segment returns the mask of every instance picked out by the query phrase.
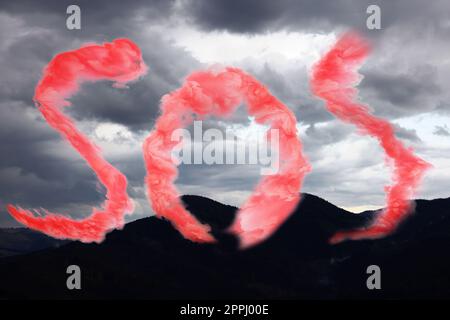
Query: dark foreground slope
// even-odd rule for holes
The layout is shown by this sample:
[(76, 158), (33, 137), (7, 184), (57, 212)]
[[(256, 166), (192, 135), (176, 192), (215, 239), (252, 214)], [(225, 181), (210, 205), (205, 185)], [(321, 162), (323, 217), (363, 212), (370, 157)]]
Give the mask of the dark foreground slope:
[[(417, 201), (416, 213), (392, 236), (380, 240), (348, 242), (334, 246), (328, 244), (329, 237), (338, 230), (362, 226), (374, 217), (375, 213), (351, 214), (315, 196), (306, 195), (291, 218), (267, 241), (251, 250), (236, 251), (237, 240), (223, 232), (234, 219), (236, 208), (218, 203), (206, 198), (191, 196), (183, 197), (188, 209), (203, 221), (212, 224), (213, 232), (221, 241), (214, 245), (196, 244), (183, 239), (175, 229), (166, 221), (155, 218), (147, 218), (127, 224), (123, 230), (110, 233), (102, 244), (85, 244), (73, 242), (56, 249), (52, 248), (24, 255), (0, 259), (0, 298), (152, 298), (156, 299), (179, 298), (272, 298), (279, 299), (322, 298), (404, 298), (431, 297), (450, 298), (450, 252), (447, 248), (450, 243), (450, 199), (427, 201), (421, 200)], [(380, 265), (382, 275), (382, 290), (371, 291), (366, 288), (366, 267), (372, 264)], [(80, 266), (82, 273), (82, 290), (66, 290), (66, 267), (72, 264)]]

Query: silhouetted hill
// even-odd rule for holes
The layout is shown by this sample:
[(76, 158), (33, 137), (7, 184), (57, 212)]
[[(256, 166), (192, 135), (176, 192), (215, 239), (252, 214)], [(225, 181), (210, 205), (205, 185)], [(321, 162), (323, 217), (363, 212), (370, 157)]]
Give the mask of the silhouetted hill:
[(4, 229), (0, 229), (0, 257), (22, 254), (40, 250), (46, 248), (54, 247), (58, 247), (68, 241), (63, 241), (54, 239), (43, 234), (26, 228), (6, 228)]
[[(403, 224), (395, 234), (380, 240), (347, 242), (334, 246), (328, 244), (329, 237), (339, 230), (362, 226), (375, 217), (376, 212), (368, 212), (357, 215), (345, 211), (318, 197), (306, 194), (294, 213), (284, 225), (267, 241), (249, 250), (241, 251), (236, 250), (236, 239), (229, 235), (225, 235), (224, 231), (232, 222), (237, 209), (206, 198), (194, 196), (184, 196), (183, 200), (189, 210), (201, 220), (211, 224), (214, 232), (220, 239), (218, 244), (198, 244), (185, 240), (167, 221), (151, 217), (128, 223), (123, 230), (111, 232), (102, 244), (87, 244), (73, 242), (56, 249), (52, 248), (24, 255), (0, 259), (0, 298), (152, 298), (156, 299), (179, 298), (236, 298), (268, 298), (281, 299), (322, 298), (385, 298), (450, 297), (450, 254), (446, 248), (450, 243), (450, 199), (418, 200), (415, 214)], [(371, 291), (366, 288), (366, 267), (372, 264), (380, 265), (382, 273), (382, 291)], [(82, 290), (70, 291), (66, 289), (66, 267), (71, 264), (80, 265), (82, 272)]]

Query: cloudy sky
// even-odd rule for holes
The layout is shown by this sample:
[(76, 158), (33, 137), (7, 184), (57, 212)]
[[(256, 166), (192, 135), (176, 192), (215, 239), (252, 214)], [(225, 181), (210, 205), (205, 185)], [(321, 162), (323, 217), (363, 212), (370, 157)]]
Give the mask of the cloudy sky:
[[(352, 28), (358, 30), (373, 42), (374, 52), (361, 71), (365, 75), (360, 87), (361, 100), (370, 105), (374, 114), (391, 120), (397, 127), (397, 136), (435, 167), (428, 173), (418, 198), (450, 197), (450, 99), (450, 3), (446, 1), (396, 0), (382, 1), (350, 0), (321, 1), (313, 0), (262, 0), (240, 1), (228, 0), (126, 1), (120, 0), (74, 1), (56, 0), (50, 1), (0, 0), (0, 226), (15, 226), (4, 207), (9, 202), (27, 208), (43, 208), (77, 217), (89, 215), (92, 206), (101, 204), (104, 198), (104, 189), (81, 157), (48, 126), (32, 102), (34, 88), (40, 78), (42, 69), (58, 52), (74, 49), (87, 42), (105, 42), (121, 37), (130, 38), (140, 46), (150, 73), (126, 89), (114, 88), (107, 82), (84, 85), (79, 93), (72, 98), (73, 105), (68, 112), (76, 121), (78, 126), (101, 147), (106, 158), (127, 175), (130, 184), (129, 193), (136, 203), (135, 219), (152, 214), (147, 202), (143, 186), (144, 170), (140, 143), (153, 126), (159, 111), (159, 100), (165, 94), (179, 87), (190, 72), (213, 65), (230, 65), (243, 68), (262, 82), (296, 114), (300, 136), (313, 169), (306, 179), (303, 191), (318, 195), (338, 205), (354, 211), (383, 206), (384, 200), (383, 186), (389, 182), (389, 170), (384, 167), (384, 157), (376, 141), (367, 137), (359, 136), (353, 127), (335, 120), (324, 108), (324, 103), (310, 95), (308, 76), (311, 66), (334, 42), (341, 33)], [(259, 167), (244, 165), (211, 166), (201, 165), (183, 165), (177, 184), (183, 193), (204, 195), (225, 203), (239, 205), (248, 196), (259, 179)], [(207, 126), (251, 131), (253, 125), (242, 110), (226, 121), (210, 120)], [(77, 3), (81, 9), (81, 30), (66, 30), (66, 7)], [(366, 9), (372, 3), (381, 7), (381, 30), (366, 30)]]

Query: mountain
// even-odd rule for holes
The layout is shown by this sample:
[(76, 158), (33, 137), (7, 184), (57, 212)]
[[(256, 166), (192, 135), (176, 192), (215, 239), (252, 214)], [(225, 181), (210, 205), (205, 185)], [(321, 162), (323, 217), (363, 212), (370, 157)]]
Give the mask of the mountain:
[[(268, 240), (252, 249), (241, 251), (237, 250), (237, 240), (224, 231), (233, 221), (237, 208), (196, 196), (184, 196), (183, 200), (190, 211), (202, 221), (210, 223), (213, 232), (220, 241), (216, 244), (198, 244), (185, 240), (167, 221), (153, 217), (138, 220), (127, 224), (124, 229), (111, 232), (102, 244), (87, 244), (72, 242), (59, 247), (0, 259), (0, 298), (98, 298), (211, 299), (230, 298), (271, 299), (414, 298), (450, 298), (450, 252), (446, 249), (450, 242), (450, 199), (417, 200), (415, 213), (392, 235), (380, 240), (350, 241), (333, 246), (328, 244), (329, 237), (339, 230), (365, 226), (378, 212), (350, 213), (316, 196), (304, 194), (299, 206), (285, 224)], [(80, 266), (82, 273), (82, 290), (66, 290), (66, 267), (72, 264)], [(366, 268), (373, 264), (380, 266), (382, 290), (368, 290)]]
[(18, 255), (53, 247), (58, 247), (68, 242), (66, 241), (57, 240), (41, 233), (25, 228), (9, 228), (5, 229), (0, 229), (0, 258), (7, 256)]

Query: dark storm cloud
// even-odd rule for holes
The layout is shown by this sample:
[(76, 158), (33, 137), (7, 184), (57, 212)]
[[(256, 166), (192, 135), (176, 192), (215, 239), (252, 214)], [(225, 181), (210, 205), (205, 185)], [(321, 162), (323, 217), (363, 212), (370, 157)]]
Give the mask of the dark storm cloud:
[(257, 33), (289, 27), (326, 28), (330, 29), (330, 24), (336, 24), (347, 23), (350, 21), (358, 20), (358, 9), (365, 10), (363, 1), (353, 4), (348, 1), (331, 1), (323, 2), (312, 0), (301, 1), (287, 0), (276, 1), (264, 0), (238, 1), (240, 0), (213, 0), (211, 1), (206, 0), (202, 1), (183, 1), (184, 5), (183, 8), (191, 14), (193, 20), (205, 30), (227, 30), (233, 32)]
[(436, 80), (437, 75), (436, 71), (430, 66), (417, 64), (413, 68), (409, 68), (407, 72), (400, 72), (396, 73), (391, 70), (380, 71), (374, 70), (367, 71), (363, 80), (360, 84), (362, 95), (370, 98), (371, 95), (380, 101), (389, 103), (390, 108), (383, 108), (383, 103), (377, 105), (376, 112), (384, 116), (393, 116), (395, 117), (422, 111), (429, 111), (435, 108), (435, 105), (427, 105), (427, 99), (434, 99), (442, 91)]
[[(59, 141), (59, 136), (51, 130), (41, 118), (37, 110), (25, 110), (17, 103), (1, 103), (2, 113), (0, 135), (0, 167), (1, 177), (0, 192), (3, 202), (7, 200), (13, 203), (22, 203), (37, 206), (45, 205), (52, 206), (58, 203), (84, 200), (91, 201), (99, 199), (95, 191), (89, 197), (88, 193), (96, 190), (95, 180), (92, 173), (86, 170), (86, 165), (80, 161), (78, 156), (67, 146)], [(80, 192), (72, 192), (76, 189)]]
[(439, 10), (439, 7), (447, 3), (443, 0), (425, 4), (419, 0), (401, 0), (397, 1), (385, 0), (374, 1), (370, 0), (353, 1), (347, 0), (321, 1), (313, 0), (282, 0), (278, 1), (262, 0), (241, 1), (237, 0), (184, 0), (182, 9), (190, 14), (192, 20), (205, 30), (227, 30), (233, 32), (257, 33), (282, 29), (297, 29), (317, 31), (329, 31), (339, 27), (351, 27), (362, 31), (366, 31), (366, 10), (369, 5), (379, 5), (382, 11), (382, 20), (384, 28), (400, 23), (416, 24), (425, 21), (429, 18), (434, 19), (430, 23), (436, 22), (436, 18), (448, 14)]
[[(160, 34), (142, 31), (146, 25), (135, 21), (137, 17), (146, 23), (167, 19), (172, 3), (168, 1), (140, 2), (106, 1), (78, 1), (82, 11), (82, 31), (68, 31), (65, 26), (67, 2), (61, 1), (25, 1), (17, 2), (11, 1), (0, 6), (1, 41), (0, 54), (0, 71), (2, 75), (0, 82), (0, 185), (1, 213), (0, 224), (7, 225), (15, 224), (5, 210), (5, 205), (9, 203), (20, 205), (26, 208), (45, 208), (55, 212), (73, 213), (77, 218), (90, 214), (90, 206), (99, 205), (104, 197), (104, 189), (81, 157), (48, 126), (32, 102), (34, 88), (41, 76), (43, 67), (59, 52), (74, 49), (86, 42), (102, 42), (126, 35), (138, 43), (143, 50), (144, 60), (151, 66), (149, 75), (124, 90), (115, 89), (107, 82), (86, 85), (81, 93), (72, 98), (73, 105), (68, 110), (69, 115), (80, 121), (84, 120), (100, 122), (107, 121), (125, 124), (132, 130), (150, 130), (158, 111), (158, 103), (162, 95), (177, 87), (186, 71), (196, 67), (196, 61), (181, 49), (173, 47)], [(134, 194), (134, 186), (141, 185), (145, 173), (141, 154), (136, 152), (117, 159), (111, 159), (130, 179), (130, 191)]]
[(122, 90), (112, 87), (110, 82), (101, 82), (93, 84), (86, 84), (80, 92), (72, 98), (73, 106), (70, 111), (76, 119), (81, 120), (94, 119), (123, 124), (134, 130), (150, 130), (153, 126), (153, 122), (158, 114), (160, 101), (162, 96), (178, 88), (182, 83), (184, 77), (201, 65), (184, 51), (169, 44), (161, 39), (161, 34), (147, 34), (145, 38), (138, 42), (143, 52), (143, 59), (149, 67), (149, 74), (129, 85), (128, 89)]
[[(47, 24), (53, 27), (57, 26), (56, 21), (64, 21), (65, 27), (66, 10), (69, 5), (77, 5), (81, 8), (82, 18), (82, 26), (88, 28), (87, 32), (104, 26), (104, 31), (112, 27), (110, 22), (126, 24), (134, 19), (137, 14), (148, 19), (163, 19), (169, 15), (175, 1), (171, 0), (144, 0), (122, 1), (98, 0), (95, 1), (85, 0), (72, 1), (68, 0), (46, 0), (42, 1), (24, 0), (18, 1), (2, 1), (0, 9), (4, 12), (27, 17), (29, 24), (33, 26), (37, 26), (41, 27)], [(83, 32), (83, 29), (77, 32)]]
[[(4, 75), (8, 75), (0, 77), (0, 91), (2, 101), (10, 100), (15, 101), (20, 101), (29, 106), (33, 106), (32, 100), (34, 93), (34, 89), (41, 76), (43, 67), (49, 62), (53, 55), (59, 51), (67, 41), (57, 33), (43, 32), (41, 33), (29, 33), (18, 37), (14, 37), (12, 42), (8, 47), (3, 46), (0, 51), (1, 52), (0, 61), (0, 72)], [(19, 32), (16, 30), (10, 30), (13, 32)]]
[[(66, 111), (79, 122), (110, 122), (122, 124), (140, 138), (153, 127), (161, 96), (180, 86), (185, 76), (202, 65), (183, 49), (175, 46), (164, 34), (171, 28), (171, 19), (192, 22), (192, 27), (207, 31), (216, 30), (253, 34), (282, 30), (317, 33), (342, 30), (349, 27), (364, 30), (367, 5), (378, 4), (382, 7), (382, 31), (365, 33), (375, 39), (384, 50), (372, 56), (396, 61), (387, 67), (373, 57), (363, 71), (365, 77), (360, 85), (362, 100), (370, 105), (376, 114), (391, 118), (435, 110), (448, 114), (450, 107), (444, 94), (448, 85), (440, 82), (447, 70), (433, 67), (426, 47), (435, 49), (430, 55), (449, 51), (441, 43), (450, 33), (447, 21), (450, 12), (447, 1), (435, 1), (431, 5), (419, 0), (407, 1), (320, 1), (315, 0), (247, 1), (181, 0), (176, 6), (174, 1), (76, 1), (82, 11), (82, 30), (70, 31), (65, 28), (66, 7), (74, 2), (65, 0), (43, 1), (3, 1), (0, 5), (0, 184), (0, 225), (12, 225), (12, 220), (4, 210), (4, 204), (15, 203), (27, 208), (40, 207), (81, 217), (90, 213), (90, 207), (101, 204), (105, 192), (87, 165), (46, 123), (32, 103), (33, 91), (44, 67), (56, 53), (74, 49), (86, 42), (104, 42), (120, 37), (129, 37), (141, 47), (150, 73), (124, 89), (113, 88), (110, 82), (87, 84), (71, 100), (74, 104)], [(302, 67), (285, 73), (268, 64), (260, 70), (243, 67), (262, 82), (284, 103), (293, 110), (301, 124), (309, 126), (301, 137), (304, 142), (305, 150), (315, 169), (306, 179), (305, 191), (316, 193), (340, 204), (354, 203), (367, 204), (375, 197), (382, 198), (382, 179), (377, 180), (379, 189), (354, 175), (358, 168), (374, 166), (383, 161), (376, 146), (362, 154), (352, 163), (341, 162), (322, 166), (319, 162), (328, 156), (323, 150), (348, 138), (356, 129), (338, 122), (327, 112), (323, 103), (309, 93), (307, 69)], [(258, 166), (200, 166), (180, 166), (179, 189), (210, 196), (215, 193), (226, 194), (250, 192), (260, 178)], [(107, 159), (125, 173), (130, 183), (129, 195), (146, 202), (142, 184), (145, 173), (140, 146), (120, 145), (121, 154)], [(396, 127), (397, 136), (414, 143), (421, 143), (415, 131)], [(247, 123), (248, 117), (242, 108), (229, 122)], [(205, 128), (223, 126), (212, 123), (205, 123)], [(343, 146), (342, 154), (354, 152)], [(445, 129), (436, 127), (435, 134)], [(407, 63), (405, 69), (396, 66)]]
[[(68, 5), (63, 1), (50, 1), (41, 3), (31, 2), (9, 2), (3, 9), (17, 25), (9, 26), (6, 16), (2, 25), (12, 33), (18, 33), (18, 29), (28, 30), (18, 37), (13, 37), (9, 46), (5, 47), (0, 61), (2, 74), (8, 74), (8, 77), (2, 77), (0, 93), (3, 99), (23, 101), (31, 106), (34, 88), (40, 77), (42, 69), (56, 53), (73, 49), (85, 42), (98, 42), (109, 41), (115, 38), (126, 36), (137, 42), (143, 50), (144, 61), (151, 67), (148, 76), (131, 86), (129, 90), (119, 90), (111, 88), (111, 84), (104, 82), (85, 86), (84, 92), (73, 97), (74, 107), (69, 111), (77, 119), (95, 119), (120, 123), (143, 130), (144, 124), (155, 118), (161, 96), (179, 86), (182, 77), (198, 66), (197, 62), (181, 49), (173, 46), (165, 41), (160, 33), (142, 31), (149, 20), (154, 23), (159, 19), (170, 19), (170, 9), (174, 3), (167, 1), (144, 2), (133, 1), (129, 4), (121, 1), (84, 1), (76, 3), (81, 7), (82, 17), (82, 29), (78, 31), (68, 31), (65, 26), (65, 9)], [(53, 18), (39, 19), (43, 14)], [(141, 19), (136, 22), (136, 15)], [(27, 31), (35, 28), (34, 32)]]
[[(335, 1), (293, 0), (270, 1), (266, 0), (244, 1), (210, 0), (199, 1), (183, 0), (180, 12), (188, 13), (187, 18), (206, 32), (212, 30), (224, 30), (234, 33), (261, 34), (279, 30), (319, 33), (333, 31), (338, 33), (347, 29), (356, 29), (372, 39), (375, 49), (362, 71), (365, 77), (360, 86), (362, 100), (370, 104), (376, 115), (395, 118), (437, 110), (448, 113), (449, 107), (442, 102), (448, 100), (446, 89), (450, 81), (441, 82), (439, 74), (445, 74), (446, 68), (435, 67), (440, 52), (448, 51), (447, 43), (450, 32), (450, 2), (442, 0), (425, 3), (419, 0), (377, 1), (365, 0), (361, 1), (339, 0)], [(304, 119), (308, 124), (317, 121), (328, 121), (332, 118), (325, 112), (318, 101), (308, 95), (308, 88), (296, 88), (297, 95), (292, 95), (287, 85), (286, 74), (278, 75), (269, 67), (262, 76), (283, 101), (292, 101), (299, 119)], [(373, 4), (380, 6), (382, 30), (371, 30), (366, 29), (367, 7)], [(304, 96), (299, 96), (300, 91)]]

